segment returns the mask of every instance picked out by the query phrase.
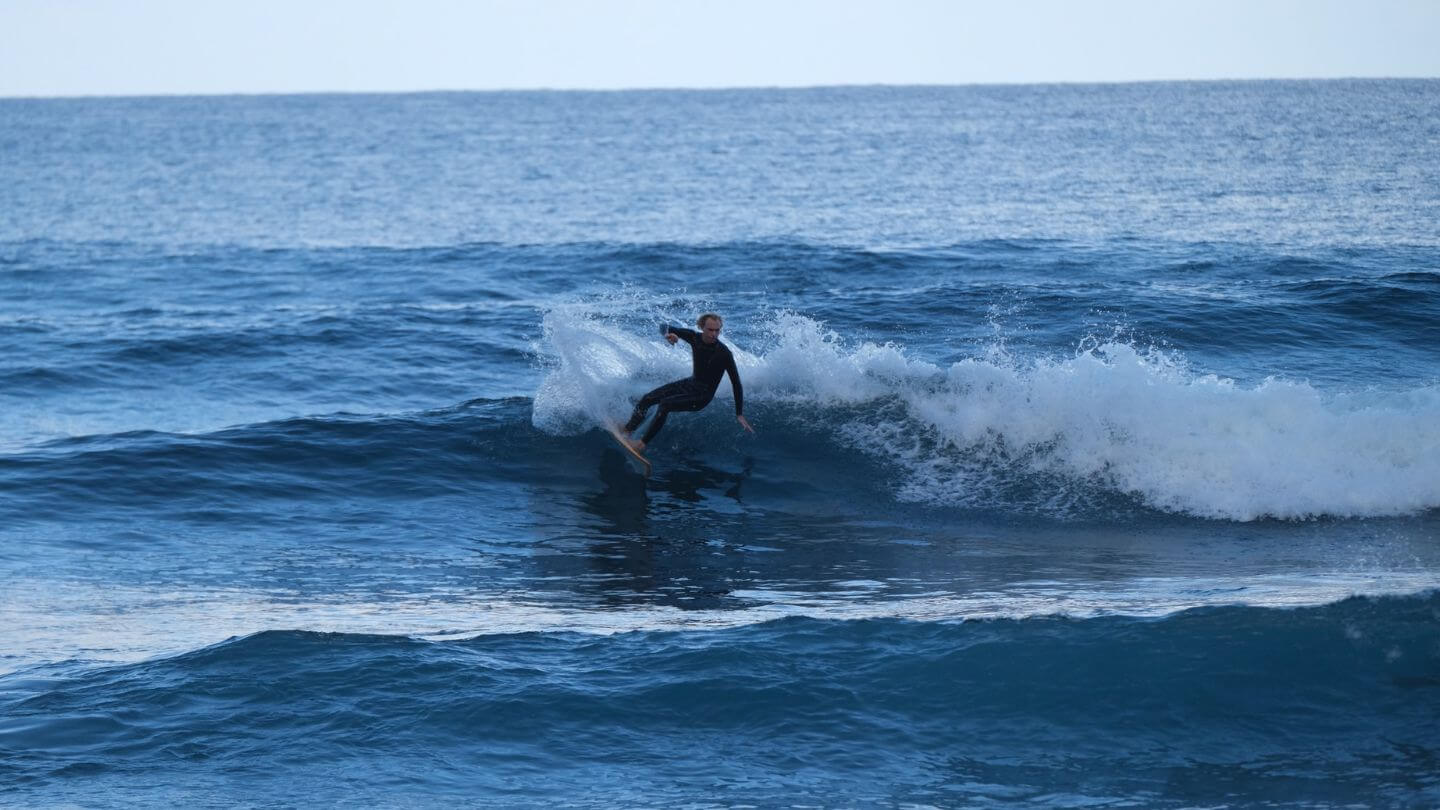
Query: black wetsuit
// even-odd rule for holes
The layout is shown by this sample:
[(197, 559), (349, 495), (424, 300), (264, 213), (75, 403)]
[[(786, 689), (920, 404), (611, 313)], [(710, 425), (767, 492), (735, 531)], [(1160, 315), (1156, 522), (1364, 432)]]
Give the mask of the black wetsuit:
[(718, 340), (713, 344), (706, 343), (698, 332), (680, 327), (662, 326), (662, 334), (674, 333), (691, 346), (693, 367), (691, 377), (669, 383), (651, 391), (639, 400), (625, 430), (628, 434), (639, 427), (650, 407), (659, 405), (654, 419), (641, 439), (648, 445), (663, 427), (669, 413), (673, 411), (696, 411), (705, 407), (713, 398), (723, 376), (728, 372), (731, 381), (737, 417), (743, 414), (743, 389), (732, 353), (726, 345)]

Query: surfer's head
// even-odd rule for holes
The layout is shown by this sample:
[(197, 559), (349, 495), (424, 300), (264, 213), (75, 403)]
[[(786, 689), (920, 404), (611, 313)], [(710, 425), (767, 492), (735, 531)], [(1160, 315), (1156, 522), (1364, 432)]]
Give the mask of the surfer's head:
[(704, 313), (697, 320), (697, 325), (701, 333), (703, 340), (707, 343), (715, 343), (717, 340), (723, 326), (723, 320), (718, 314), (712, 313)]

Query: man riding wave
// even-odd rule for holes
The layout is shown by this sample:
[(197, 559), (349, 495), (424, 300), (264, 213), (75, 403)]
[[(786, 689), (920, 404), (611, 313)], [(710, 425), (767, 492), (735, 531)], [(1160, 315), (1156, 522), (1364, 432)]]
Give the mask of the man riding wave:
[(734, 395), (736, 419), (744, 430), (755, 433), (743, 414), (743, 389), (733, 355), (728, 346), (718, 340), (724, 320), (716, 313), (704, 313), (697, 320), (698, 332), (686, 328), (663, 325), (660, 331), (672, 346), (680, 340), (686, 341), (692, 348), (692, 373), (690, 377), (665, 384), (645, 394), (637, 403), (630, 419), (622, 431), (627, 437), (640, 426), (650, 408), (659, 405), (654, 418), (640, 440), (625, 439), (638, 452), (642, 452), (663, 427), (669, 414), (674, 411), (698, 411), (708, 405), (713, 398), (723, 376), (729, 374)]

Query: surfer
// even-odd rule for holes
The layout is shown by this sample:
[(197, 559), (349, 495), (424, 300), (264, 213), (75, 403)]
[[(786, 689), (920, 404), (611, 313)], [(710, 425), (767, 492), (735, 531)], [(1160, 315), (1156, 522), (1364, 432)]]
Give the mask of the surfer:
[[(743, 414), (743, 389), (733, 356), (729, 348), (718, 339), (723, 325), (722, 317), (714, 313), (704, 313), (697, 320), (698, 332), (681, 327), (661, 325), (661, 333), (672, 346), (682, 339), (691, 346), (693, 368), (691, 377), (665, 384), (645, 394), (637, 403), (630, 419), (623, 429), (626, 440), (637, 452), (642, 451), (662, 429), (669, 414), (674, 411), (697, 411), (710, 404), (724, 374), (729, 374), (734, 396), (736, 419), (744, 430), (755, 433)], [(627, 437), (641, 425), (650, 407), (658, 406), (655, 417), (641, 439), (637, 441)]]

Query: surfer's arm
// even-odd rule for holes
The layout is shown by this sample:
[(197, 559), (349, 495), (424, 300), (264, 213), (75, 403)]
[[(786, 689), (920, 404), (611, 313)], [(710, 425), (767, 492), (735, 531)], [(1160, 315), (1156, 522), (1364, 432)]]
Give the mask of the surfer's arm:
[(727, 351), (725, 371), (730, 377), (735, 404), (736, 420), (744, 430), (753, 434), (755, 431), (743, 414), (743, 387), (733, 355)]
[(748, 423), (744, 423), (743, 410), (743, 388), (733, 356), (727, 354), (726, 367), (726, 372), (730, 377), (734, 399), (736, 415), (749, 430)]
[(743, 414), (743, 388), (732, 355), (727, 366), (727, 372), (730, 376), (735, 403), (737, 423), (746, 431), (752, 434), (756, 432)]
[[(681, 327), (666, 325), (661, 325), (661, 332), (668, 340), (670, 335), (674, 335), (688, 344), (693, 346), (699, 337), (698, 333), (692, 330)], [(676, 341), (670, 340), (672, 344)]]

